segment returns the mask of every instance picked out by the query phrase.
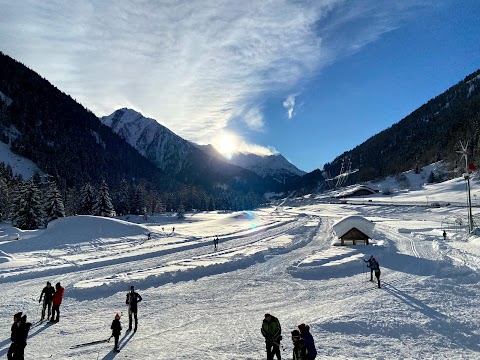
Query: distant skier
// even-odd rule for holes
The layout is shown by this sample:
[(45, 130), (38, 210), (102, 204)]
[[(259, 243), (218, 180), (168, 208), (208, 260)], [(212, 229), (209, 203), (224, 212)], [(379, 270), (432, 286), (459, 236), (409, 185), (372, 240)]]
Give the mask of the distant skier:
[(371, 268), (370, 269), (370, 273), (371, 277), (370, 276), (370, 281), (373, 282), (373, 271), (372, 264), (377, 261), (375, 259), (372, 254), (368, 260), (363, 259), (365, 260), (363, 261), (368, 263), (367, 267)]
[(297, 326), (300, 332), (300, 334), (304, 341), (306, 347), (308, 351), (306, 355), (305, 359), (310, 360), (312, 360), (316, 358), (317, 352), (314, 341), (313, 337), (310, 332), (310, 327), (303, 323)]
[(308, 350), (305, 344), (304, 340), (301, 336), (299, 330), (293, 330), (291, 333), (292, 341), (294, 346), (293, 351), (293, 360), (305, 360), (310, 359), (306, 356), (308, 355)]
[(42, 291), (39, 299), (39, 303), (41, 303), (43, 296), (43, 303), (41, 317), (41, 321), (43, 321), (45, 317), (45, 314), (47, 307), (48, 309), (47, 321), (50, 318), (52, 307), (53, 294), (55, 293), (55, 289), (51, 286), (51, 283), (47, 281), (47, 285), (44, 287)]
[(372, 263), (371, 267), (375, 273), (375, 276), (377, 280), (378, 284), (378, 288), (381, 288), (380, 281), (380, 277), (381, 273), (379, 263), (376, 261)]
[(216, 236), (213, 241), (214, 247), (214, 251), (216, 251), (218, 246), (219, 241), (218, 236)]
[(112, 338), (113, 336), (115, 341), (113, 350), (114, 352), (118, 352), (120, 351), (118, 347), (119, 339), (121, 332), (122, 329), (120, 321), (120, 315), (118, 312), (115, 316), (115, 318), (112, 322), (111, 326), (112, 332)]
[[(56, 291), (55, 292), (53, 296), (52, 302), (53, 302), (52, 312), (52, 316), (50, 320), (50, 322), (59, 322), (60, 314), (60, 306), (62, 302), (63, 299), (64, 289), (60, 284), (60, 282), (57, 282), (55, 286)], [(55, 314), (56, 312), (56, 316), (55, 318)]]
[(445, 230), (443, 232), (443, 236), (444, 240), (446, 240), (447, 234)]
[(12, 342), (10, 346), (6, 357), (10, 360), (24, 359), (24, 353), (27, 342), (28, 333), (32, 324), (27, 322), (27, 315), (22, 316), (22, 311), (14, 315), (14, 322), (11, 328), (11, 340)]
[(266, 313), (263, 320), (262, 325), (261, 332), (265, 339), (266, 345), (267, 356), (267, 360), (273, 360), (276, 354), (277, 359), (281, 360), (280, 346), (280, 342), (282, 338), (281, 333), (281, 328), (279, 320), (275, 317), (268, 313)]
[(150, 240), (151, 239), (151, 235), (150, 231), (147, 235), (147, 240)]
[(176, 232), (175, 231), (175, 227), (172, 228), (172, 233)]
[(138, 321), (137, 313), (138, 309), (138, 303), (142, 301), (142, 297), (136, 292), (135, 291), (133, 284), (130, 288), (130, 292), (126, 294), (126, 302), (129, 306), (129, 326), (128, 331), (132, 331), (132, 315), (133, 315), (135, 322), (135, 326), (134, 331), (136, 332), (137, 331)]

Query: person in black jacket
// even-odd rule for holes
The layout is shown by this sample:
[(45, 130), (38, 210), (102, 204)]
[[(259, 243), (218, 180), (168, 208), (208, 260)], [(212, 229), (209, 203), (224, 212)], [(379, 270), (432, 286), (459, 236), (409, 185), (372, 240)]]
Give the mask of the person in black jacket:
[(42, 300), (42, 295), (43, 297), (43, 304), (41, 317), (41, 321), (43, 321), (45, 317), (45, 313), (48, 306), (48, 314), (47, 319), (49, 319), (51, 314), (53, 295), (55, 293), (55, 289), (52, 287), (50, 282), (47, 282), (47, 284), (43, 289), (40, 296), (39, 300), (39, 304)]
[(10, 360), (24, 360), (24, 350), (27, 344), (27, 339), (31, 324), (27, 322), (27, 316), (25, 315), (22, 316), (22, 311), (14, 315), (14, 322), (11, 328), (11, 340), (12, 342), (10, 346), (6, 357)]
[(114, 337), (115, 341), (113, 352), (119, 352), (118, 346), (120, 334), (122, 329), (120, 321), (120, 314), (116, 313), (115, 318), (112, 322), (111, 326), (112, 332), (112, 336)]
[(138, 307), (138, 303), (142, 301), (142, 297), (136, 292), (135, 291), (134, 286), (132, 285), (128, 294), (127, 292), (126, 298), (126, 302), (129, 306), (129, 326), (128, 331), (131, 331), (132, 327), (132, 314), (135, 320), (135, 326), (134, 331), (136, 332), (137, 331), (138, 321), (137, 315)]
[(293, 360), (308, 360), (307, 353), (308, 355), (308, 351), (305, 345), (304, 340), (301, 336), (299, 330), (293, 330), (291, 333), (293, 345), (294, 346), (293, 351)]
[(367, 267), (371, 268), (370, 269), (371, 277), (370, 276), (370, 281), (373, 282), (373, 276), (374, 268), (372, 268), (372, 264), (376, 262), (376, 261), (372, 254), (368, 260), (363, 259), (365, 260), (363, 261), (368, 263)]
[(312, 360), (316, 358), (317, 352), (314, 341), (313, 337), (310, 332), (310, 327), (303, 323), (297, 326), (300, 332), (300, 334), (304, 341), (304, 343), (308, 351), (308, 352), (304, 358), (308, 360)]

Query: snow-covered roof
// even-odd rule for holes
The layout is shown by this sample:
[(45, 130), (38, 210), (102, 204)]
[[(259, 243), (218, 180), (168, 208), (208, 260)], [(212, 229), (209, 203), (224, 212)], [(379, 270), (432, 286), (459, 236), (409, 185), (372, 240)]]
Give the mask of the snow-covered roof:
[(355, 215), (353, 216), (348, 216), (343, 218), (333, 225), (333, 229), (339, 238), (345, 234), (354, 227), (359, 230), (366, 235), (371, 238), (373, 238), (373, 231), (375, 224), (371, 221), (361, 216)]

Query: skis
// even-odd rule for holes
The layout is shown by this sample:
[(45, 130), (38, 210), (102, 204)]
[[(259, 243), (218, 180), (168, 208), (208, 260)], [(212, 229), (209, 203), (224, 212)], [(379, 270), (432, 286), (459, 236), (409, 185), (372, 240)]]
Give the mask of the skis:
[(79, 348), (81, 347), (93, 345), (109, 342), (111, 338), (110, 336), (108, 339), (99, 340), (85, 343), (74, 345), (69, 348), (71, 349)]

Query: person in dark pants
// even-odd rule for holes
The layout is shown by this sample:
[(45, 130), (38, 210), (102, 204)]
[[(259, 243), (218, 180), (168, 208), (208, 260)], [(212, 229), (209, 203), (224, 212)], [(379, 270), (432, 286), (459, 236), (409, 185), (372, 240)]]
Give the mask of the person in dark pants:
[(368, 260), (363, 259), (365, 260), (363, 261), (368, 263), (367, 267), (371, 268), (370, 269), (370, 275), (371, 273), (370, 281), (374, 282), (373, 281), (373, 271), (374, 271), (372, 267), (372, 263), (376, 262), (376, 261), (372, 254)]
[(300, 336), (300, 334), (299, 330), (293, 330), (291, 333), (292, 340), (294, 348), (293, 349), (293, 360), (307, 360), (308, 358), (307, 356), (308, 352), (307, 348), (305, 345), (304, 339)]
[(115, 342), (113, 351), (115, 352), (119, 352), (118, 346), (119, 340), (119, 338), (121, 334), (122, 326), (121, 328), (120, 318), (120, 314), (116, 313), (115, 318), (112, 322), (111, 327), (112, 331), (112, 335), (114, 338)]
[[(55, 286), (56, 291), (55, 292), (53, 296), (52, 303), (53, 303), (52, 310), (52, 316), (50, 320), (50, 322), (59, 322), (60, 312), (60, 306), (62, 302), (63, 299), (64, 289), (60, 284), (60, 282), (58, 282)], [(55, 316), (56, 313), (56, 318)]]
[(11, 340), (12, 342), (10, 346), (6, 357), (10, 360), (23, 360), (25, 348), (27, 344), (27, 339), (31, 324), (27, 322), (27, 315), (22, 316), (22, 311), (14, 315), (14, 322), (11, 328)]
[(135, 326), (134, 331), (136, 332), (137, 331), (138, 321), (137, 315), (138, 307), (138, 303), (142, 301), (142, 297), (136, 292), (135, 291), (134, 286), (132, 285), (128, 294), (127, 292), (126, 298), (126, 302), (129, 306), (129, 326), (128, 331), (131, 331), (132, 327), (132, 314), (135, 320)]
[(375, 272), (375, 276), (377, 280), (378, 284), (378, 288), (381, 288), (380, 281), (380, 277), (381, 273), (379, 264), (376, 260), (371, 266), (373, 267), (373, 271)]
[(300, 332), (300, 334), (304, 341), (305, 346), (307, 349), (307, 353), (304, 357), (304, 359), (308, 360), (312, 360), (316, 358), (317, 352), (314, 341), (313, 337), (310, 332), (310, 327), (303, 323), (297, 326)]
[(47, 284), (43, 289), (40, 296), (39, 301), (40, 304), (42, 300), (42, 295), (43, 297), (43, 304), (41, 318), (42, 322), (44, 320), (45, 316), (46, 309), (48, 308), (48, 310), (47, 321), (50, 317), (51, 313), (53, 296), (56, 290), (52, 287), (50, 282), (47, 282)]
[(218, 236), (216, 236), (213, 241), (214, 247), (214, 251), (216, 251), (218, 246), (219, 241)]
[(273, 360), (276, 354), (277, 359), (281, 360), (280, 346), (280, 342), (282, 338), (281, 333), (281, 327), (278, 319), (270, 314), (266, 313), (262, 325), (261, 332), (265, 339), (266, 345), (267, 356), (267, 360)]

